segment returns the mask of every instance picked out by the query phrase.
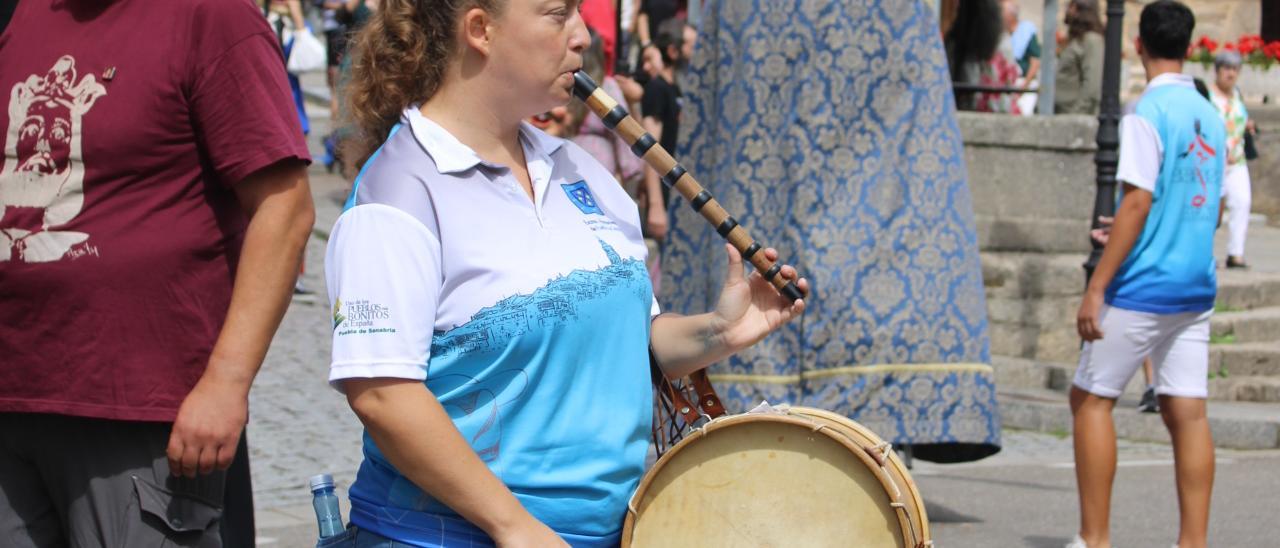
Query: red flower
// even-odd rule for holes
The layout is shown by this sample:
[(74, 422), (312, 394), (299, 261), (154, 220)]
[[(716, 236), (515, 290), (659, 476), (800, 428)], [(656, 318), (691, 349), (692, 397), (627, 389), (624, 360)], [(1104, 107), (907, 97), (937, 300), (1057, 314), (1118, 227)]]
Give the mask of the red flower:
[(1264, 45), (1263, 51), (1266, 56), (1274, 60), (1280, 61), (1280, 41), (1274, 41)]
[(1216, 52), (1219, 46), (1218, 43), (1213, 40), (1207, 36), (1203, 36), (1196, 44), (1196, 46), (1202, 48), (1207, 49), (1211, 53)]
[(1264, 45), (1262, 38), (1258, 35), (1244, 35), (1240, 37), (1237, 48), (1242, 55), (1248, 55), (1253, 52), (1262, 48)]

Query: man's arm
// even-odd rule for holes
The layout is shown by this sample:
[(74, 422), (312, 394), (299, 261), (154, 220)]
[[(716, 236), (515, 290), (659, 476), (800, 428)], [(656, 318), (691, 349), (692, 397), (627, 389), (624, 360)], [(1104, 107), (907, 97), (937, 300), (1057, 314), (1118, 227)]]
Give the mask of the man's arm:
[(649, 16), (647, 12), (643, 11), (638, 11), (634, 23), (639, 39), (639, 41), (642, 46), (651, 44), (651, 37), (649, 33)]
[(1077, 320), (1078, 333), (1086, 341), (1096, 340), (1103, 337), (1098, 318), (1106, 290), (1121, 265), (1128, 256), (1144, 228), (1153, 198), (1152, 193), (1126, 183), (1124, 187), (1124, 196), (1115, 217), (1106, 246), (1087, 287)]
[[(645, 222), (650, 236), (658, 240), (663, 240), (668, 227), (667, 214), (663, 201), (662, 186), (659, 174), (646, 164), (643, 183), (647, 202), (647, 218)], [(655, 117), (646, 116), (641, 119), (641, 124), (647, 133), (660, 142), (662, 137), (663, 123)]]
[(167, 451), (171, 472), (190, 477), (229, 467), (246, 421), (249, 389), (264, 358), (271, 340), (288, 305), (304, 247), (314, 222), (314, 209), (305, 165), (301, 161), (285, 160), (258, 171), (232, 187), (250, 220), (245, 235), (227, 315), (203, 375), (182, 403), (173, 427)]

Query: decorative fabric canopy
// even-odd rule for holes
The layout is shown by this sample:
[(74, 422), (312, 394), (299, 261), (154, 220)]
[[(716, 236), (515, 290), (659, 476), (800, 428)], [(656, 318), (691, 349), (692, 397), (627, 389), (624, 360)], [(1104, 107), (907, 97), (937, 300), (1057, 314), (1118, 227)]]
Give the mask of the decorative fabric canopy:
[[(1000, 450), (1000, 426), (987, 332), (987, 320), (972, 205), (946, 61), (934, 14), (921, 0), (711, 0), (706, 4), (695, 57), (681, 84), (685, 91), (679, 159), (762, 244), (775, 247), (810, 280), (814, 291), (806, 316), (710, 371), (730, 412), (742, 412), (763, 400), (822, 408), (847, 415), (895, 444), (911, 444), (918, 458), (946, 462), (979, 459)], [(677, 312), (702, 312), (715, 304), (725, 261), (721, 238), (681, 200), (673, 200), (673, 227), (663, 254), (663, 306)]]

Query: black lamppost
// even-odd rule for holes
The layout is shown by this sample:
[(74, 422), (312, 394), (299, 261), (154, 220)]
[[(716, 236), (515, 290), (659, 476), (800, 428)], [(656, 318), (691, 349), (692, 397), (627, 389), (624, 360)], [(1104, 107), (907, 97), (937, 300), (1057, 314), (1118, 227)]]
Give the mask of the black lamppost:
[[(1116, 177), (1118, 162), (1120, 107), (1119, 99), (1120, 69), (1123, 34), (1124, 0), (1108, 0), (1103, 73), (1098, 131), (1096, 140), (1097, 150), (1095, 157), (1097, 189), (1091, 222), (1091, 228), (1100, 228), (1099, 216), (1113, 216), (1115, 211)], [(1103, 246), (1091, 239), (1092, 251), (1084, 266), (1087, 280), (1091, 277), (1102, 254)]]

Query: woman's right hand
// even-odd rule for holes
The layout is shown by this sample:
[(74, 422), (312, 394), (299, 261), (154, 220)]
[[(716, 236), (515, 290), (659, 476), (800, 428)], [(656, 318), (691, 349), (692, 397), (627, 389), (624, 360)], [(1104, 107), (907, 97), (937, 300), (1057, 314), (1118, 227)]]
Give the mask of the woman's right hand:
[(499, 548), (569, 548), (568, 544), (551, 529), (531, 516), (525, 521), (507, 531), (494, 536), (495, 545)]

